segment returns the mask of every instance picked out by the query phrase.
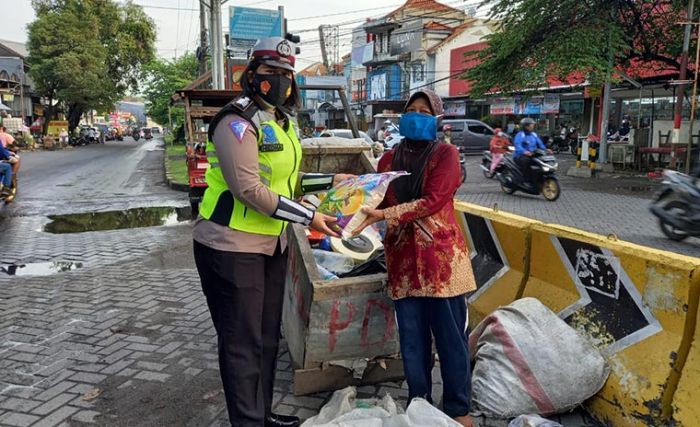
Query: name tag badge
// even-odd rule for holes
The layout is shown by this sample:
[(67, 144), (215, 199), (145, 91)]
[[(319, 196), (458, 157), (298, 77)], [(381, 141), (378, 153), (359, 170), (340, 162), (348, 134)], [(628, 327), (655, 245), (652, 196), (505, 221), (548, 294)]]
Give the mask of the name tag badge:
[(259, 151), (264, 152), (272, 152), (283, 151), (284, 147), (279, 141), (275, 132), (273, 128), (267, 125), (263, 125), (262, 130), (263, 136), (261, 144), (259, 146)]

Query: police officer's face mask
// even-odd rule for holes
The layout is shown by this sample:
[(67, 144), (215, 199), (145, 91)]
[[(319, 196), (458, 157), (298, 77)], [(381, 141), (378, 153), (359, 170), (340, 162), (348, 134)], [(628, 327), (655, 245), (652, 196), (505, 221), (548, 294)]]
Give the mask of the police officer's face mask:
[(284, 75), (272, 75), (255, 74), (253, 80), (253, 85), (258, 95), (269, 104), (279, 107), (283, 105), (291, 95), (292, 91), (292, 80)]

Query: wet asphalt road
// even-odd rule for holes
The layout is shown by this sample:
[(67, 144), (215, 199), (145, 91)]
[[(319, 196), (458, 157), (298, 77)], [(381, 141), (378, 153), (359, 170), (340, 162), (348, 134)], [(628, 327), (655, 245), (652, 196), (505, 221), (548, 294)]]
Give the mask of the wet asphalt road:
[(104, 145), (93, 145), (58, 151), (27, 152), (22, 154), (22, 168), (19, 175), (20, 193), (13, 204), (0, 208), (0, 217), (24, 216), (86, 212), (129, 208), (139, 206), (172, 205), (186, 205), (186, 196), (182, 193), (172, 191), (165, 184), (162, 163), (153, 160), (162, 157), (162, 140), (155, 139), (148, 142), (135, 142), (129, 137), (122, 142), (109, 142)]

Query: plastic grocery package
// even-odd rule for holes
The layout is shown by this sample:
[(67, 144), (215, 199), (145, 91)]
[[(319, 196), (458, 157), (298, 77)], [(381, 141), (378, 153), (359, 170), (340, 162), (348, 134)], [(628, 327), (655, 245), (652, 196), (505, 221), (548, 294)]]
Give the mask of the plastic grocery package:
[(365, 220), (366, 216), (361, 210), (365, 208), (376, 208), (383, 200), (389, 185), (393, 180), (409, 174), (405, 172), (384, 172), (386, 173), (369, 174), (363, 175), (343, 181), (326, 193), (319, 196), (321, 203), (318, 209), (319, 212), (336, 217), (338, 221), (338, 225), (342, 231), (342, 237), (346, 239), (351, 237), (351, 233)]

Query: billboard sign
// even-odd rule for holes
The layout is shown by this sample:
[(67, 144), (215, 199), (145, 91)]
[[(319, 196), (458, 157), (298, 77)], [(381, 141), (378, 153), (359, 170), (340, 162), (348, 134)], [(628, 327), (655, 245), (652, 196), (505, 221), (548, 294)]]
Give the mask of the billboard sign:
[(514, 114), (516, 108), (515, 105), (515, 99), (511, 97), (507, 98), (495, 98), (491, 101), (490, 108), (490, 115), (501, 115)]
[(394, 56), (418, 51), (422, 48), (422, 44), (423, 24), (421, 19), (406, 23), (400, 28), (396, 30), (391, 34), (390, 45), (390, 55)]
[(370, 81), (370, 87), (369, 100), (377, 100), (386, 99), (387, 95), (387, 77), (386, 73), (383, 73), (371, 76)]
[(282, 31), (282, 16), (279, 10), (271, 10), (234, 6), (229, 7), (229, 28), (230, 40), (229, 44), (233, 57), (245, 58), (249, 49), (252, 48), (257, 40), (264, 37), (283, 36)]

